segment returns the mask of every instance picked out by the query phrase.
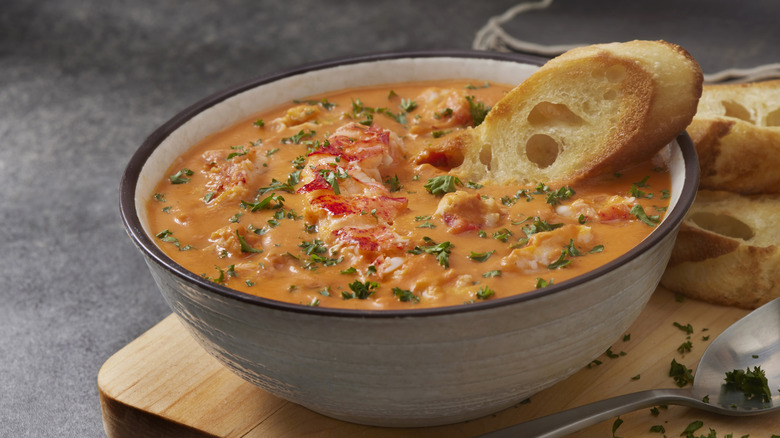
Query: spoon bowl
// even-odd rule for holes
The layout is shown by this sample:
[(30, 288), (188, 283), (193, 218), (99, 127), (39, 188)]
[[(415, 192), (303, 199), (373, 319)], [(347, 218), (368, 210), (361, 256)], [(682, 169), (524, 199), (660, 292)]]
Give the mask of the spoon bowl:
[[(780, 409), (780, 322), (780, 297), (753, 311), (729, 327), (710, 344), (704, 353), (697, 368), (692, 387), (688, 388), (658, 389), (637, 392), (595, 402), (498, 430), (481, 436), (493, 438), (512, 437), (529, 437), (550, 438), (563, 436), (597, 423), (635, 410), (665, 404), (682, 405), (724, 415), (743, 416), (768, 413)], [(737, 371), (754, 371), (757, 367), (765, 373), (771, 397), (765, 398), (745, 393), (740, 389), (726, 384), (726, 373)]]

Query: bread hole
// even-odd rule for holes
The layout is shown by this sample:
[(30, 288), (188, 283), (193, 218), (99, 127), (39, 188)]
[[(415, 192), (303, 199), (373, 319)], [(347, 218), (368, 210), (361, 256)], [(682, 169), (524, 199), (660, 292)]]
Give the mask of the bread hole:
[(486, 166), (488, 170), (491, 170), (492, 154), (492, 148), (484, 144), (480, 150), (478, 158), (480, 162)]
[(774, 110), (770, 112), (769, 112), (765, 120), (766, 126), (780, 126), (780, 108), (778, 108)]
[(626, 68), (622, 65), (613, 65), (606, 70), (606, 77), (609, 82), (616, 83), (621, 82), (625, 78), (626, 74)]
[(534, 126), (557, 124), (577, 125), (582, 123), (582, 119), (568, 108), (565, 104), (560, 104), (545, 101), (537, 103), (529, 113), (527, 119), (530, 124)]
[(738, 103), (733, 101), (721, 101), (722, 104), (725, 110), (725, 116), (737, 118), (751, 123), (755, 123), (749, 112), (745, 107)]
[(616, 90), (612, 89), (609, 90), (603, 94), (603, 98), (606, 100), (612, 100), (616, 98), (618, 94)]
[(690, 220), (703, 229), (725, 236), (745, 240), (750, 240), (754, 235), (753, 230), (746, 224), (740, 220), (731, 216), (722, 214), (717, 214), (709, 212), (697, 212), (690, 215)]
[(560, 145), (551, 137), (544, 134), (535, 134), (529, 138), (526, 144), (526, 158), (540, 168), (546, 168), (553, 164), (556, 160), (560, 152)]

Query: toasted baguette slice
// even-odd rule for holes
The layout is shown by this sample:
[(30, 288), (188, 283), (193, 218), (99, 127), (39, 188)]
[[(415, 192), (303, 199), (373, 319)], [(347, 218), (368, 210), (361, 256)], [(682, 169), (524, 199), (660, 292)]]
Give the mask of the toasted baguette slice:
[(694, 115), (702, 86), (702, 73), (696, 61), (681, 47), (660, 41), (632, 41), (583, 47), (571, 50), (548, 62), (499, 101), (490, 111), (482, 124), (454, 138), (444, 146), (452, 164), (457, 165), (451, 173), (473, 180), (489, 179), (499, 183), (517, 182), (524, 183), (568, 183), (584, 177), (618, 171), (651, 157), (683, 131)]
[(780, 193), (780, 106), (780, 80), (748, 84), (712, 85), (704, 86), (697, 113), (688, 129), (700, 158), (701, 173), (700, 188), (731, 191), (746, 194), (769, 193)]
[(775, 225), (776, 218), (780, 216), (780, 195), (766, 195), (746, 196), (724, 191), (699, 190), (696, 200), (680, 229), (670, 261), (661, 281), (664, 287), (687, 296), (713, 303), (752, 309), (780, 296), (780, 247), (780, 230)]

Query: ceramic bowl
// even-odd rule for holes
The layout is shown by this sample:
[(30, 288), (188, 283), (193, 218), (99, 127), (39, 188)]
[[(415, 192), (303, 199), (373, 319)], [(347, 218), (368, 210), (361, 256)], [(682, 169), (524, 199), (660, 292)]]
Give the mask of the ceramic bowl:
[(235, 291), (209, 281), (173, 262), (154, 243), (143, 206), (173, 159), (201, 139), (263, 109), (322, 92), (363, 85), (443, 78), (469, 78), (513, 84), (519, 83), (542, 63), (541, 59), (481, 52), (381, 54), (319, 63), (248, 81), (195, 103), (153, 132), (131, 159), (121, 183), (121, 213), (129, 235), (142, 252), (164, 298), (187, 329), (206, 350), (237, 375), (275, 395), (331, 417), (361, 424), (401, 427), (441, 425), (476, 418), (510, 407), (581, 369), (619, 339), (644, 308), (663, 273), (681, 221), (693, 201), (698, 181), (698, 163), (691, 141), (684, 133), (671, 144), (672, 203), (663, 222), (640, 244), (614, 261), (572, 280), (519, 295), (462, 306), (391, 311), (365, 311), (310, 307), (270, 300)]

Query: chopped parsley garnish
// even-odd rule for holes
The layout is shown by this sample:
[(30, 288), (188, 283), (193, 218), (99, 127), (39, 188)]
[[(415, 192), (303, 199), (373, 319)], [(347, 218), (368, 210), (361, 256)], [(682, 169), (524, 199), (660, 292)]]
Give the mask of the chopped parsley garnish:
[(405, 290), (398, 287), (394, 287), (392, 291), (394, 295), (399, 301), (404, 302), (412, 302), (416, 303), (420, 302), (420, 298), (416, 295), (410, 290)]
[(465, 88), (471, 90), (485, 88), (489, 88), (490, 86), (491, 85), (487, 82), (484, 83), (484, 84), (480, 86), (476, 86), (470, 83), (469, 84), (465, 86)]
[(172, 236), (173, 232), (168, 229), (166, 229), (154, 235), (159, 238), (164, 242), (171, 243), (175, 246), (181, 251), (187, 251), (185, 250), (195, 249), (191, 245), (181, 246), (181, 245), (177, 238)]
[(486, 278), (501, 277), (501, 275), (502, 275), (500, 270), (491, 270), (493, 271), (489, 271), (482, 274), (482, 277)]
[(666, 434), (665, 433), (665, 429), (663, 425), (654, 425), (650, 427), (649, 432), (654, 433)]
[(161, 202), (166, 202), (165, 199), (165, 194), (163, 193), (155, 193), (153, 196), (156, 201)]
[(546, 203), (554, 206), (560, 204), (562, 200), (566, 200), (575, 194), (575, 191), (569, 186), (563, 186), (556, 190), (551, 190), (547, 192)]
[(438, 112), (434, 112), (434, 117), (435, 119), (439, 119), (452, 116), (453, 112), (454, 111), (450, 108), (448, 107), (443, 110)]
[(385, 186), (387, 187), (390, 192), (395, 192), (399, 191), (402, 187), (399, 181), (397, 174), (392, 177), (387, 177), (384, 181)]
[(342, 293), (342, 298), (347, 299), (357, 298), (358, 299), (366, 299), (375, 293), (375, 290), (379, 287), (378, 283), (370, 281), (366, 281), (365, 283), (356, 280), (348, 285), (352, 293), (344, 291)]
[(472, 251), (469, 256), (470, 259), (479, 262), (483, 262), (487, 261), (490, 256), (496, 251), (492, 250), (488, 252), (477, 253)]
[(448, 241), (437, 243), (427, 236), (422, 238), (428, 245), (416, 246), (414, 249), (407, 251), (415, 255), (424, 253), (434, 255), (441, 266), (448, 268), (449, 266), (449, 258), (453, 245)]
[(692, 349), (692, 343), (691, 341), (687, 341), (683, 343), (677, 348), (677, 350), (680, 354), (684, 354), (691, 351)]
[(259, 194), (264, 194), (273, 191), (284, 191), (290, 193), (295, 193), (295, 185), (299, 182), (300, 176), (300, 170), (293, 172), (289, 174), (286, 182), (281, 182), (275, 179), (272, 179), (271, 183), (267, 186), (259, 188), (258, 191)]
[(191, 176), (195, 173), (191, 170), (186, 168), (184, 168), (169, 177), (172, 184), (183, 184), (189, 182), (190, 180), (189, 176)]
[(318, 172), (323, 178), (331, 187), (336, 195), (340, 195), (340, 190), (338, 181), (347, 179), (350, 176), (343, 169), (339, 167), (335, 167), (335, 169), (318, 169)]
[(340, 273), (345, 275), (349, 275), (357, 273), (357, 269), (353, 266), (350, 267), (344, 270), (340, 271)]
[(483, 102), (476, 101), (474, 96), (467, 96), (466, 98), (468, 102), (471, 115), (473, 120), (472, 125), (475, 127), (480, 125), (484, 120), (491, 108), (485, 106)]
[(580, 251), (575, 247), (573, 239), (570, 239), (570, 243), (561, 250), (561, 254), (557, 260), (553, 262), (548, 265), (548, 269), (557, 269), (562, 268), (572, 263), (571, 257), (577, 257), (582, 255)]
[(327, 248), (322, 240), (315, 239), (310, 242), (305, 240), (301, 242), (298, 246), (304, 251), (306, 255), (317, 254), (321, 254), (327, 252)]
[(699, 420), (697, 420), (690, 423), (680, 435), (681, 436), (690, 437), (688, 436), (692, 437), (694, 432), (702, 427), (704, 423)]
[(538, 289), (546, 287), (552, 285), (554, 281), (555, 280), (551, 278), (549, 281), (544, 280), (543, 278), (539, 277), (536, 281), (535, 288)]
[(317, 131), (311, 130), (306, 131), (302, 129), (296, 134), (292, 136), (280, 139), (282, 144), (300, 144), (302, 139), (313, 137)]
[(605, 246), (600, 244), (595, 246), (590, 250), (589, 249), (589, 253), (594, 254), (603, 252)]
[(508, 238), (514, 234), (511, 231), (506, 228), (502, 228), (502, 229), (495, 232), (492, 235), (493, 238), (502, 242), (507, 242)]
[(330, 102), (325, 98), (319, 100), (293, 100), (293, 103), (300, 104), (305, 104), (313, 106), (320, 105), (326, 110), (330, 110), (338, 105)]
[(226, 156), (226, 161), (228, 161), (235, 157), (239, 156), (243, 156), (248, 154), (249, 150), (247, 149), (243, 146), (230, 146), (230, 148), (238, 152), (232, 152)]
[(648, 216), (645, 212), (642, 206), (638, 204), (631, 208), (630, 213), (634, 215), (641, 221), (649, 226), (654, 227), (658, 224), (660, 220), (660, 216), (656, 215), (652, 216)]
[(257, 119), (254, 123), (253, 121), (253, 126), (258, 127), (264, 127), (264, 123), (263, 119)]
[(673, 359), (670, 366), (669, 376), (673, 378), (678, 387), (683, 387), (693, 382), (693, 377), (692, 370), (688, 368), (684, 365), (677, 362)]
[(306, 161), (306, 157), (302, 155), (301, 155), (297, 157), (291, 162), (293, 164), (294, 168), (298, 170), (302, 170), (305, 166)]
[(284, 197), (274, 194), (273, 194), (263, 199), (253, 202), (240, 201), (240, 205), (245, 209), (251, 212), (255, 212), (259, 210), (268, 209), (277, 209), (283, 207)]
[(236, 230), (236, 235), (239, 241), (241, 249), (242, 252), (253, 253), (261, 253), (264, 251), (261, 249), (256, 249), (254, 248), (246, 242), (245, 238), (239, 234), (238, 230)]
[(480, 189), (484, 186), (483, 185), (472, 181), (468, 181), (466, 184), (467, 189), (468, 188), (476, 189)]
[(401, 99), (400, 107), (403, 111), (407, 113), (411, 112), (415, 109), (416, 109), (418, 105), (415, 101), (409, 99), (405, 99)]
[(491, 297), (495, 294), (495, 291), (491, 289), (491, 288), (487, 286), (483, 286), (483, 287), (477, 290), (476, 293), (476, 298), (481, 300), (485, 300), (490, 298)]
[(554, 230), (563, 226), (563, 223), (557, 223), (551, 224), (543, 220), (539, 217), (534, 217), (533, 222), (529, 225), (523, 227), (522, 231), (528, 236), (541, 232), (545, 232)]
[(682, 331), (689, 335), (693, 333), (694, 329), (690, 323), (685, 325), (683, 325), (677, 322), (673, 322), (673, 325)]
[(430, 178), (424, 187), (428, 192), (434, 195), (443, 195), (447, 193), (456, 191), (456, 186), (463, 186), (463, 183), (456, 177), (449, 175), (443, 175), (432, 178)]
[(727, 388), (741, 391), (747, 399), (751, 399), (756, 398), (763, 402), (767, 402), (771, 400), (771, 393), (765, 373), (758, 365), (752, 370), (748, 367), (745, 371), (737, 369), (726, 373), (725, 380)]

